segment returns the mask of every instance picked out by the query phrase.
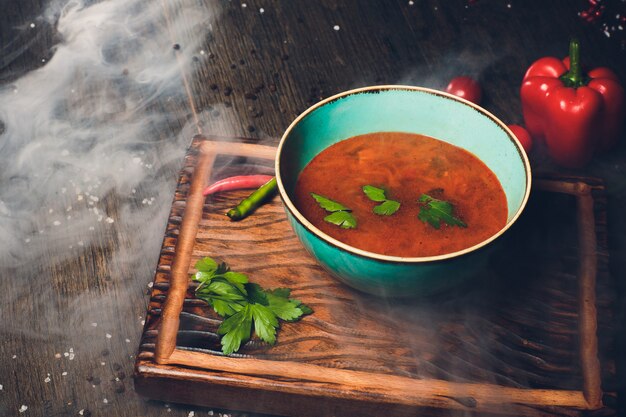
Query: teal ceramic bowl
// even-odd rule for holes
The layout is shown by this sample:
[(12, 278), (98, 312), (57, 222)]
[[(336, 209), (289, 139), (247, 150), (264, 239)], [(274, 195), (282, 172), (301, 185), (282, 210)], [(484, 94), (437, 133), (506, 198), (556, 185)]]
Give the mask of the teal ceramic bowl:
[[(531, 173), (528, 159), (521, 145), (505, 124), (484, 109), (458, 97), (426, 88), (393, 85), (361, 88), (336, 95), (318, 103), (301, 114), (286, 130), (278, 147), (275, 170), (279, 190), (291, 227), (309, 253), (331, 274), (349, 286), (368, 293), (385, 296), (404, 296), (429, 295), (455, 286), (473, 276), (483, 268), (493, 244), (518, 218), (526, 205), (531, 187)], [(293, 202), (294, 191), (300, 171), (321, 151), (335, 143), (354, 136), (381, 131), (409, 132), (427, 135), (463, 148), (480, 158), (497, 176), (506, 194), (508, 209), (507, 223), (499, 232), (482, 242), (464, 250), (437, 256), (425, 257), (403, 257), (387, 256), (358, 249), (336, 240), (315, 227), (298, 211)]]

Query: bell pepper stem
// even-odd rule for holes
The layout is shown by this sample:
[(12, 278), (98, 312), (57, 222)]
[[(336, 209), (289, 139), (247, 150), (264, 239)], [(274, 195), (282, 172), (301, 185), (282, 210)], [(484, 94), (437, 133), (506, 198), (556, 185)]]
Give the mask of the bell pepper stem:
[(586, 84), (582, 72), (580, 61), (580, 44), (578, 40), (574, 38), (570, 40), (569, 51), (570, 67), (569, 71), (560, 77), (561, 81), (568, 87), (576, 88)]

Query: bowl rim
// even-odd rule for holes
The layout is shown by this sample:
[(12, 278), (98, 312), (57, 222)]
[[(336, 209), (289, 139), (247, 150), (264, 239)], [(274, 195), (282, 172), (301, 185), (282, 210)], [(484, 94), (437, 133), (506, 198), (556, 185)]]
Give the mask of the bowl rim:
[[(304, 228), (326, 243), (358, 256), (379, 261), (398, 263), (426, 263), (436, 261), (442, 261), (458, 257), (475, 251), (491, 243), (508, 230), (516, 221), (524, 210), (530, 195), (532, 180), (531, 170), (528, 157), (521, 144), (509, 128), (493, 114), (485, 109), (463, 98), (441, 91), (425, 87), (402, 85), (379, 85), (358, 88), (345, 91), (324, 99), (305, 110), (290, 124), (283, 134), (278, 145), (275, 160), (275, 172), (279, 193), (285, 207)], [(440, 255), (420, 257), (405, 257), (385, 255), (360, 249), (346, 244), (330, 236), (316, 227), (302, 215), (288, 196), (282, 181), (280, 166), (280, 161), (284, 145), (291, 132), (298, 123), (318, 108), (344, 97), (376, 90), (392, 90), (415, 91), (434, 95), (460, 102), (473, 108), (490, 119), (500, 127), (514, 144), (523, 162), (526, 179), (526, 186), (521, 204), (510, 220), (496, 233), (490, 237), (470, 247), (457, 251)]]

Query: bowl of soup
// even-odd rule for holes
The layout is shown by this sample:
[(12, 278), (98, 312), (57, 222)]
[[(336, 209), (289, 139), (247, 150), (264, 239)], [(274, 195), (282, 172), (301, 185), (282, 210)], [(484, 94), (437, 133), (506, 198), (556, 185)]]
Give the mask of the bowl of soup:
[(345, 284), (368, 293), (385, 296), (430, 295), (456, 286), (483, 271), (496, 241), (508, 230), (524, 210), (531, 188), (531, 173), (528, 159), (521, 145), (506, 125), (484, 109), (456, 96), (427, 88), (391, 85), (362, 88), (345, 92), (321, 101), (304, 112), (288, 127), (279, 143), (275, 165), (278, 188), (291, 226), (307, 251), (330, 273)]

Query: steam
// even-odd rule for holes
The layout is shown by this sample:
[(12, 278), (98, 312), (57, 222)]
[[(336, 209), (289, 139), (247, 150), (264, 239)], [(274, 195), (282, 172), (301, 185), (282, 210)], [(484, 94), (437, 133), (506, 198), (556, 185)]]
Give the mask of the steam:
[[(147, 2), (115, 0), (92, 4), (82, 1), (71, 1), (64, 5), (53, 4), (44, 15), (44, 19), (55, 19), (60, 41), (54, 48), (53, 56), (44, 66), (0, 89), (0, 118), (3, 132), (0, 137), (0, 177), (6, 186), (0, 189), (0, 266), (14, 267), (31, 261), (45, 251), (55, 250), (59, 256), (70, 255), (71, 249), (91, 244), (93, 237), (104, 231), (116, 232), (115, 221), (128, 225), (149, 219), (163, 219), (163, 211), (171, 199), (172, 179), (161, 178), (163, 168), (173, 163), (178, 163), (195, 128), (191, 126), (177, 138), (165, 137), (174, 121), (189, 118), (190, 110), (182, 78), (190, 74), (193, 53), (199, 49), (198, 43), (209, 28), (212, 17), (207, 8), (198, 7), (196, 2), (181, 0), (173, 2)], [(173, 43), (185, 39), (185, 48), (173, 49)], [(141, 231), (158, 234), (152, 227), (142, 224)], [(115, 200), (123, 201), (122, 207), (111, 207), (109, 203)], [(161, 103), (167, 100), (172, 108), (164, 108)]]
[[(61, 327), (46, 331), (60, 334), (63, 330), (64, 307), (52, 305), (52, 271), (64, 263), (87, 257), (87, 263), (100, 261), (92, 258), (90, 247), (98, 247), (111, 256), (94, 266), (98, 273), (121, 281), (138, 275), (144, 277), (143, 286), (148, 282), (156, 262), (182, 157), (194, 134), (200, 133), (197, 122), (202, 115), (196, 115), (185, 81), (192, 77), (195, 61), (217, 12), (198, 1), (184, 0), (146, 2), (138, 0), (110, 0), (102, 2), (71, 0), (67, 2), (53, 1), (35, 23), (55, 27), (58, 40), (45, 64), (8, 84), (0, 85), (0, 222), (0, 279), (13, 290), (0, 296), (0, 317), (8, 317), (7, 309), (15, 309), (20, 298), (29, 300), (28, 305), (41, 310)], [(130, 303), (130, 286), (137, 285), (128, 281), (113, 298), (100, 296), (86, 303), (78, 297), (67, 307), (72, 313), (71, 325), (86, 325), (117, 304)], [(25, 313), (23, 322), (0, 323), (0, 332), (18, 333), (31, 338), (41, 338), (38, 325)], [(102, 308), (89, 312), (81, 310), (84, 303), (93, 307), (95, 302)], [(74, 278), (60, 276), (60, 286)], [(173, 126), (179, 126), (179, 134), (172, 135)], [(25, 275), (41, 271), (42, 277)]]

